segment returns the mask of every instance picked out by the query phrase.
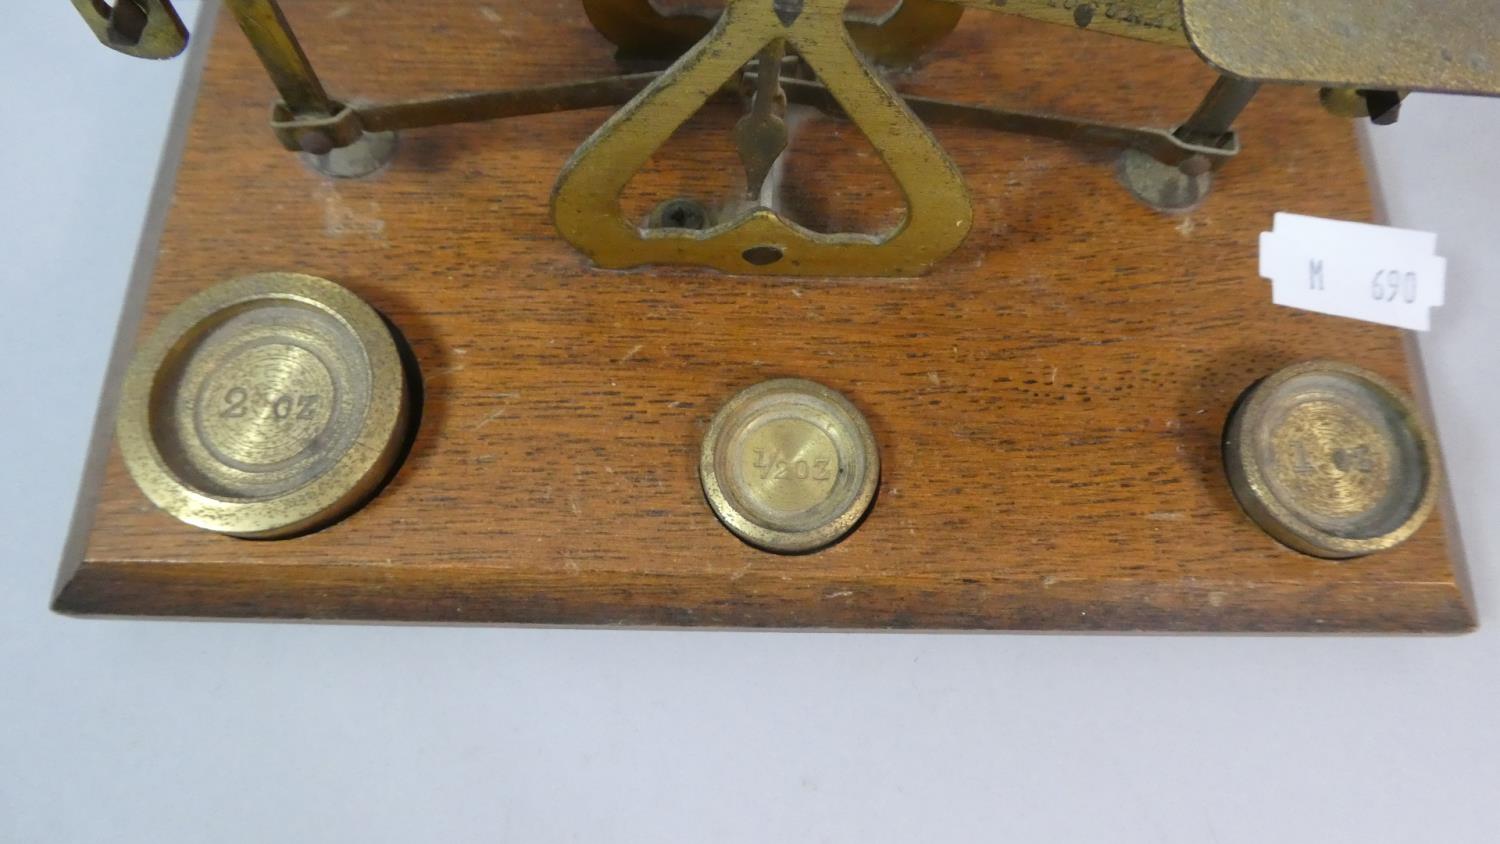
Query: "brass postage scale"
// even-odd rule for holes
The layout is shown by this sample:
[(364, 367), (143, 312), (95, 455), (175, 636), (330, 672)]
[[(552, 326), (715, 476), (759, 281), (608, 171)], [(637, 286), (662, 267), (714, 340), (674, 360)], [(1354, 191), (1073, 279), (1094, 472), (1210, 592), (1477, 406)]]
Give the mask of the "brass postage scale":
[[(1473, 626), (1456, 545), (1446, 537), (1441, 462), (1396, 330), (1274, 307), (1256, 268), (1256, 240), (1278, 210), (1357, 221), (1372, 213), (1347, 117), (1393, 123), (1408, 91), (1500, 95), (1500, 16), (1487, 0), (1457, 0), (1416, 14), (1395, 0), (905, 0), (876, 9), (846, 0), (733, 0), (705, 7), (634, 0), (436, 2), (223, 0), (243, 35), (223, 26), (206, 52), (177, 167), (168, 167), (143, 263), (141, 333), (131, 312), (99, 450), (55, 605), (78, 614), (583, 624), (1137, 630), (1458, 632)], [(167, 0), (73, 0), (101, 42), (133, 57), (170, 58), (185, 51), (188, 32)]]

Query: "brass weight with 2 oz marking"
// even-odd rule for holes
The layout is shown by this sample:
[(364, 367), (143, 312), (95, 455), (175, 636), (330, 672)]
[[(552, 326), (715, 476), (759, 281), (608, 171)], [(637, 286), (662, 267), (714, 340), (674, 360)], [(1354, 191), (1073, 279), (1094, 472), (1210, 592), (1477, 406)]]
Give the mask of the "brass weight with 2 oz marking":
[(372, 494), (396, 466), (411, 418), (405, 368), (390, 330), (374, 310), (349, 291), (325, 279), (290, 273), (265, 273), (223, 282), (193, 296), (171, 313), (138, 350), (125, 379), (116, 432), (125, 464), (139, 487), (154, 504), (180, 520), (207, 530), (248, 538), (279, 538), (321, 527), (348, 514)]

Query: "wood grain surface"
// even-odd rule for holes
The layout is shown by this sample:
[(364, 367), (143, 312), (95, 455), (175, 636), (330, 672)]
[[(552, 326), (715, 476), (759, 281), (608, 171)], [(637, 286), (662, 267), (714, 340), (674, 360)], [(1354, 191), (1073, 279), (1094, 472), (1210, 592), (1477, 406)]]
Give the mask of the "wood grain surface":
[[(608, 114), (598, 110), (407, 133), (393, 166), (369, 180), (333, 182), (276, 146), (265, 124), (273, 91), (226, 16), (214, 38), (147, 301), (144, 331), (190, 294), (222, 279), (267, 270), (301, 271), (340, 281), (382, 311), (409, 339), (426, 385), (424, 416), (408, 460), (378, 498), (336, 526), (294, 540), (251, 543), (194, 530), (153, 509), (110, 453), (82, 561), (67, 561), (56, 606), (69, 613), (524, 623), (1191, 631), (1463, 631), (1473, 625), (1438, 515), (1403, 548), (1344, 564), (1306, 558), (1271, 541), (1236, 507), (1220, 463), (1220, 434), (1233, 400), (1256, 379), (1302, 358), (1337, 357), (1409, 385), (1404, 343), (1398, 331), (1274, 307), (1257, 270), (1257, 240), (1276, 210), (1363, 220), (1372, 212), (1350, 125), (1323, 113), (1309, 89), (1269, 89), (1243, 121), (1244, 156), (1225, 169), (1208, 203), (1188, 216), (1164, 217), (1133, 202), (1115, 180), (1108, 152), (963, 128), (934, 130), (967, 177), (976, 206), (976, 228), (960, 250), (920, 280), (743, 278), (680, 269), (598, 272), (552, 232), (547, 204), (555, 176), (570, 153)], [(740, 543), (711, 516), (696, 476), (698, 446), (713, 412), (741, 387), (781, 375), (815, 379), (842, 391), (867, 414), (881, 447), (883, 482), (869, 519), (843, 543), (811, 556), (777, 557)], [(380, 101), (611, 74), (611, 50), (571, 0), (359, 4), (286, 0), (285, 10), (336, 97)], [(1213, 77), (1191, 53), (973, 11), (923, 66), (894, 78), (908, 92), (1163, 126), (1184, 118)], [(899, 193), (854, 128), (825, 117), (799, 116), (784, 188), (788, 208), (814, 228), (838, 230), (899, 220)], [(629, 190), (632, 215), (671, 195), (718, 198), (740, 179), (728, 134), (738, 110), (714, 104), (676, 136)]]

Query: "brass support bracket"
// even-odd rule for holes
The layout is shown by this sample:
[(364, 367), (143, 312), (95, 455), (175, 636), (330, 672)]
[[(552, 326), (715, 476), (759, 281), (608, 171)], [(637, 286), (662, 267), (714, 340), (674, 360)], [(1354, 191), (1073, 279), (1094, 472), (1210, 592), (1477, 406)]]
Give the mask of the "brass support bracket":
[[(904, 103), (926, 124), (970, 127), (1113, 149), (1137, 150), (1165, 164), (1176, 165), (1201, 157), (1216, 168), (1238, 155), (1241, 143), (1232, 131), (1223, 134), (1213, 146), (1193, 142), (1168, 129), (1129, 126), (1048, 114), (1029, 112), (915, 96), (903, 96)], [(815, 107), (832, 116), (844, 116), (835, 97), (822, 85), (804, 80), (782, 79), (790, 103)], [(753, 80), (756, 74), (746, 73), (746, 79)]]
[(188, 33), (169, 0), (115, 0), (113, 4), (100, 0), (73, 0), (73, 4), (100, 42), (111, 49), (135, 57), (153, 59), (168, 59), (180, 54), (187, 47)]
[[(345, 107), (366, 132), (402, 131), (579, 110), (623, 106), (662, 77), (662, 72), (644, 72), (566, 83), (426, 99)], [(901, 99), (924, 124), (968, 127), (1019, 134), (1105, 148), (1136, 149), (1166, 164), (1176, 165), (1200, 156), (1217, 168), (1238, 154), (1240, 146), (1237, 136), (1229, 131), (1213, 146), (1187, 141), (1170, 129), (1128, 126), (905, 94)], [(789, 103), (812, 107), (832, 117), (848, 119), (834, 96), (820, 82), (784, 77), (780, 81)], [(330, 118), (298, 119), (279, 107), (273, 114), (278, 137), (288, 150), (304, 149), (290, 140), (300, 129), (325, 129)], [(725, 98), (737, 95), (740, 87), (731, 81), (716, 92)], [(753, 70), (742, 75), (745, 83), (755, 83), (758, 75)]]
[(1212, 184), (1212, 173), (1225, 159), (1208, 154), (1212, 150), (1238, 150), (1238, 141), (1232, 129), (1234, 123), (1259, 90), (1261, 83), (1222, 73), (1187, 121), (1171, 133), (1171, 137), (1184, 147), (1195, 147), (1197, 151), (1182, 158), (1160, 155), (1151, 150), (1139, 148), (1127, 149), (1120, 159), (1118, 173), (1122, 182), (1137, 199), (1160, 211), (1172, 213), (1186, 212), (1198, 206), (1208, 194)]
[(324, 155), (335, 149), (350, 146), (361, 138), (365, 130), (360, 114), (355, 108), (346, 105), (336, 104), (337, 110), (332, 116), (319, 113), (308, 115), (295, 113), (285, 102), (278, 102), (273, 106), (270, 124), (273, 133), (284, 148), (290, 151), (299, 151), (314, 155)]
[[(696, 265), (742, 274), (768, 273), (831, 276), (907, 276), (920, 274), (961, 244), (972, 223), (972, 212), (961, 174), (922, 123), (861, 57), (846, 30), (842, 16), (848, 0), (730, 0), (712, 32), (597, 130), (564, 166), (552, 197), (553, 219), (561, 235), (603, 267), (620, 268), (651, 264)], [(705, 230), (647, 229), (624, 218), (619, 199), (627, 183), (663, 142), (766, 47), (780, 41), (799, 54), (842, 104), (845, 114), (867, 135), (900, 186), (909, 208), (905, 220), (891, 234), (817, 233), (796, 224), (762, 202)]]

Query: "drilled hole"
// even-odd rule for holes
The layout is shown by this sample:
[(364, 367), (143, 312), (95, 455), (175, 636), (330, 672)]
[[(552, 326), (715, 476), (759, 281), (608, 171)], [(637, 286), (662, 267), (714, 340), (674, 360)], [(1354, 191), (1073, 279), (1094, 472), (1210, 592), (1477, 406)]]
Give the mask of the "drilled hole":
[(651, 216), (649, 223), (651, 228), (664, 229), (678, 229), (700, 231), (709, 227), (709, 212), (702, 204), (694, 200), (679, 198), (665, 201), (656, 207)]
[(775, 246), (764, 245), (749, 248), (742, 253), (743, 259), (754, 266), (765, 266), (773, 264), (781, 260), (784, 256), (783, 250)]

